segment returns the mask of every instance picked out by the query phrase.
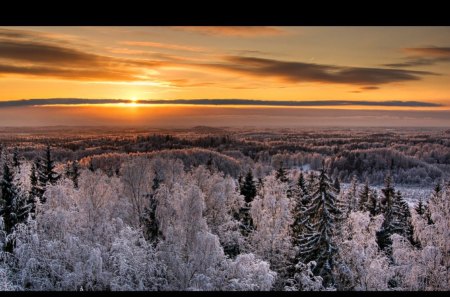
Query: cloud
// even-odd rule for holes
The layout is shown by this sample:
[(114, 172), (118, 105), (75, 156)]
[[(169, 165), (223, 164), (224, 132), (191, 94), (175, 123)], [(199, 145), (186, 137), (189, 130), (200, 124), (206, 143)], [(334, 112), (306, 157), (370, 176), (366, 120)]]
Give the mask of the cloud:
[[(248, 106), (277, 106), (290, 107), (315, 106), (319, 107), (324, 106), (368, 106), (391, 107), (442, 107), (442, 104), (419, 101), (361, 101), (339, 100), (307, 101), (285, 101), (263, 100), (237, 99), (174, 99), (172, 100), (137, 100), (141, 104), (158, 104), (181, 105), (208, 105), (227, 106), (231, 105)], [(101, 104), (131, 103), (133, 101), (126, 99), (94, 99), (72, 98), (52, 98), (48, 99), (28, 99), (20, 100), (0, 101), (0, 108), (5, 107), (18, 107), (31, 106), (54, 105), (71, 105), (90, 104), (94, 105)]]
[(450, 57), (450, 47), (440, 47), (435, 46), (431, 47), (427, 47), (411, 48), (406, 48), (403, 50), (409, 53), (415, 54), (423, 56), (427, 56), (446, 57)]
[(281, 35), (288, 33), (284, 30), (279, 28), (263, 26), (186, 26), (184, 27), (173, 27), (174, 29), (207, 35), (219, 36), (232, 37), (261, 37)]
[(243, 73), (254, 76), (261, 77), (275, 77), (287, 82), (297, 83), (306, 82), (332, 83), (341, 84), (370, 85), (370, 86), (397, 82), (420, 80), (425, 75), (436, 75), (435, 73), (424, 71), (415, 71), (399, 69), (353, 67), (329, 65), (300, 62), (284, 61), (251, 57), (233, 56), (227, 56), (224, 63), (209, 64), (207, 66), (234, 72)]
[(363, 86), (365, 87), (361, 87), (361, 89), (366, 90), (375, 90), (380, 89), (379, 87), (375, 86)]
[[(3, 39), (0, 38), (0, 76), (8, 75), (12, 74), (17, 75), (22, 75), (41, 76), (55, 78), (75, 80), (94, 80), (103, 81), (108, 80), (119, 81), (141, 80), (146, 78), (146, 71), (169, 64), (171, 63), (167, 61), (158, 61), (145, 59), (127, 58), (121, 58), (95, 54), (77, 49), (59, 45), (48, 42), (36, 41), (29, 38)], [(7, 32), (7, 36), (16, 36), (27, 37), (27, 34), (21, 33)]]
[(122, 41), (119, 43), (126, 45), (136, 46), (143, 47), (151, 47), (167, 49), (176, 50), (199, 52), (204, 51), (205, 49), (201, 47), (197, 47), (181, 45), (176, 44), (164, 43), (155, 42), (139, 41)]
[(450, 62), (450, 47), (437, 47), (436, 46), (432, 47), (405, 48), (404, 47), (403, 51), (413, 56), (402, 58), (406, 62), (396, 63), (384, 64), (384, 66), (393, 67), (405, 67), (426, 66), (433, 65), (442, 62)]

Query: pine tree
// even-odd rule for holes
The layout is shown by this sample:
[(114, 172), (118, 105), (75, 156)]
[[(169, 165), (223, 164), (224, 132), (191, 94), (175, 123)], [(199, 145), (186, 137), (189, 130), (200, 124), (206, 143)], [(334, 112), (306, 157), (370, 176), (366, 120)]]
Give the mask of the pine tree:
[(317, 264), (314, 268), (314, 273), (323, 276), (325, 285), (334, 284), (332, 272), (334, 265), (334, 257), (337, 251), (333, 238), (334, 232), (337, 227), (336, 222), (340, 212), (336, 205), (336, 192), (329, 177), (326, 175), (324, 165), (315, 186), (315, 190), (312, 195), (310, 204), (304, 214), (310, 216), (312, 230), (308, 230), (301, 239), (299, 244), (301, 259), (302, 257), (304, 264), (314, 260)]

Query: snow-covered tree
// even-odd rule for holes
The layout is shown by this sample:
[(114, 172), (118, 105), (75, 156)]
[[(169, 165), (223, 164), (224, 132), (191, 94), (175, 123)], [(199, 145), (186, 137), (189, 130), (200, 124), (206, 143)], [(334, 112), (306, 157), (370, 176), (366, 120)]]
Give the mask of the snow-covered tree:
[(379, 215), (372, 218), (368, 212), (352, 212), (344, 224), (343, 233), (338, 243), (339, 249), (335, 271), (337, 283), (339, 290), (351, 290), (364, 291), (387, 290), (389, 280), (392, 276), (390, 271), (388, 258), (379, 249), (376, 239), (376, 232), (380, 227), (383, 221), (383, 216)]
[(252, 203), (251, 214), (254, 222), (255, 230), (249, 238), (255, 254), (266, 260), (271, 264), (271, 268), (279, 273), (280, 278), (284, 277), (291, 260), (294, 255), (295, 251), (292, 245), (291, 232), (291, 226), (293, 222), (291, 211), (291, 202), (287, 195), (288, 184), (278, 180), (272, 175), (265, 178), (263, 187), (261, 191)]
[(316, 183), (315, 182), (314, 191), (311, 195), (311, 202), (304, 214), (310, 216), (311, 225), (311, 229), (306, 232), (300, 241), (299, 250), (304, 264), (314, 260), (318, 264), (314, 267), (313, 272), (323, 277), (325, 286), (334, 283), (332, 272), (334, 265), (334, 258), (337, 251), (337, 247), (334, 242), (333, 236), (336, 229), (336, 222), (340, 212), (336, 204), (336, 191), (333, 186), (331, 180), (325, 172), (325, 168), (323, 167)]

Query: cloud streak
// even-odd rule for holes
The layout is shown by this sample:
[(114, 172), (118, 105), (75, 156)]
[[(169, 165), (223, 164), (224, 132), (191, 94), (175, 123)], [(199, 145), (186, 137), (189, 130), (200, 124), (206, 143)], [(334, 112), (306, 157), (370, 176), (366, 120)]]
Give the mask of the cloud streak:
[(450, 47), (437, 47), (436, 46), (432, 47), (405, 48), (404, 47), (403, 51), (409, 54), (414, 55), (404, 58), (405, 62), (397, 63), (384, 64), (384, 66), (393, 67), (404, 67), (427, 66), (432, 65), (443, 62), (450, 62)]
[(286, 31), (279, 28), (270, 27), (264, 26), (186, 26), (184, 27), (173, 27), (174, 29), (184, 31), (206, 35), (214, 36), (237, 37), (263, 37), (272, 36), (283, 35), (287, 33)]
[(0, 30), (0, 76), (15, 75), (37, 76), (61, 79), (88, 81), (126, 81), (141, 80), (146, 78), (146, 71), (158, 67), (170, 64), (168, 61), (159, 61), (147, 59), (124, 58), (95, 54), (54, 42), (44, 41), (39, 34), (33, 35), (27, 31), (26, 32), (11, 30)]
[[(137, 103), (142, 104), (158, 104), (181, 105), (193, 105), (240, 106), (271, 106), (294, 107), (305, 107), (340, 106), (367, 106), (390, 107), (442, 107), (442, 104), (419, 101), (361, 101), (339, 100), (309, 101), (287, 101), (261, 100), (239, 99), (176, 99), (168, 100), (138, 100)], [(72, 98), (50, 98), (48, 99), (28, 99), (18, 100), (0, 101), (0, 108), (15, 107), (37, 106), (54, 105), (96, 105), (105, 104), (132, 103), (133, 101), (126, 99), (94, 99)]]
[(258, 77), (273, 77), (278, 78), (286, 82), (296, 83), (309, 82), (362, 85), (371, 86), (397, 82), (414, 81), (422, 79), (422, 76), (429, 75), (437, 75), (436, 73), (425, 71), (417, 71), (398, 69), (356, 67), (340, 66), (290, 61), (284, 61), (251, 57), (233, 56), (226, 56), (226, 63), (208, 64), (207, 66), (238, 73), (242, 73)]

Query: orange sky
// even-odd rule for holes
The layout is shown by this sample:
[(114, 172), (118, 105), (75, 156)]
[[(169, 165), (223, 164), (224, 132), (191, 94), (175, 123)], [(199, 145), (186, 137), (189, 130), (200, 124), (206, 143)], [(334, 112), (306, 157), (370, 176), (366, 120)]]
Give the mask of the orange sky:
[[(413, 110), (422, 111), (435, 110), (446, 111), (450, 109), (450, 27), (260, 27), (0, 27), (0, 101), (39, 98), (176, 99), (242, 99), (308, 101), (338, 100), (377, 101), (415, 101), (439, 104), (434, 107), (407, 107), (377, 106), (376, 110)], [(101, 122), (110, 115), (98, 114), (99, 109), (122, 119), (129, 119), (129, 110), (113, 111), (107, 109), (70, 106), (70, 113)], [(50, 115), (55, 109), (40, 107), (40, 112), (30, 113), (31, 118), (45, 110)], [(373, 109), (366, 106), (345, 106), (338, 109)], [(21, 108), (9, 109), (9, 114), (19, 112)], [(182, 110), (181, 105), (167, 110)], [(275, 111), (282, 115), (286, 107)], [(185, 108), (188, 115), (194, 107)], [(1, 120), (0, 125), (9, 125), (5, 120)], [(166, 118), (175, 115), (165, 112)], [(217, 110), (234, 110), (226, 107)], [(448, 123), (440, 122), (444, 127)]]

